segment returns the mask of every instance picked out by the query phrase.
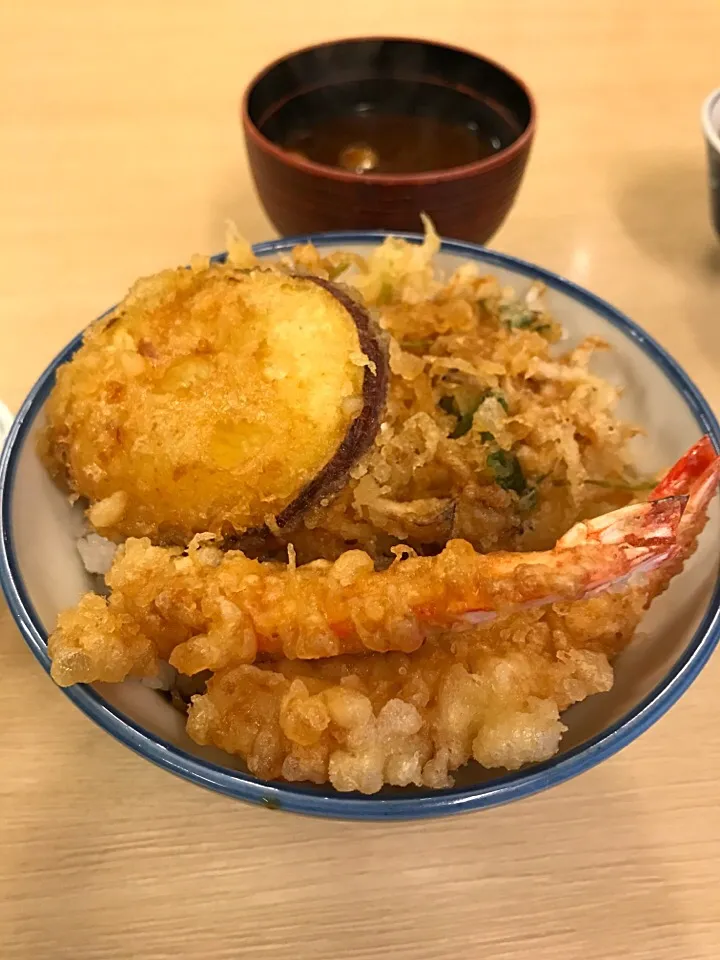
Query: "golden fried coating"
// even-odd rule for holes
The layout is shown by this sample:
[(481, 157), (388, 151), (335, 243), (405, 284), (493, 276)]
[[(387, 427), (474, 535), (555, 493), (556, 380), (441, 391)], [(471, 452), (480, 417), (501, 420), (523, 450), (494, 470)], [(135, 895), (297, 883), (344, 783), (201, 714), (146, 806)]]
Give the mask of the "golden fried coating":
[[(153, 547), (148, 540), (130, 539), (121, 550), (106, 578), (112, 592), (107, 604), (91, 594), (83, 599), (74, 613), (66, 612), (51, 639), (52, 675), (61, 685), (117, 677), (120, 668), (101, 642), (110, 622), (114, 639), (126, 635), (128, 650), (137, 650), (140, 636), (181, 672), (188, 675), (254, 661), (257, 656), (314, 659), (364, 651), (416, 650), (429, 637), (518, 608), (579, 598), (606, 588), (638, 568), (645, 570), (668, 557), (685, 500), (672, 498), (651, 503), (634, 505), (572, 529), (552, 552), (533, 554), (478, 554), (465, 541), (451, 541), (438, 557), (398, 559), (388, 570), (376, 572), (371, 558), (361, 551), (348, 551), (333, 563), (318, 561), (300, 568), (251, 560), (238, 551), (224, 553), (198, 539), (184, 555), (176, 548)], [(119, 652), (118, 660), (136, 673), (146, 665), (144, 658), (138, 668), (125, 650)], [(94, 673), (89, 650), (99, 643), (98, 673)]]
[(515, 615), (445, 642), (432, 641), (410, 656), (400, 653), (341, 658), (312, 662), (284, 661), (268, 666), (239, 666), (214, 675), (205, 694), (193, 697), (186, 728), (193, 739), (243, 757), (250, 771), (259, 777), (332, 784), (339, 791), (357, 790), (370, 795), (386, 784), (443, 788), (453, 785), (451, 772), (473, 758), (486, 767), (512, 769), (553, 756), (565, 729), (558, 714), (571, 704), (612, 687), (612, 671), (606, 655), (629, 639), (641, 614), (644, 597), (632, 594), (575, 604), (574, 623), (567, 622), (561, 607)]
[(158, 648), (154, 643), (137, 631), (132, 617), (109, 608), (101, 596), (90, 593), (84, 596), (78, 606), (59, 615), (56, 629), (48, 640), (48, 649), (53, 662), (53, 677), (58, 671), (63, 676), (76, 676), (75, 682), (89, 682), (100, 677), (107, 682), (120, 682), (128, 677), (141, 677), (152, 676), (158, 672)]
[(191, 269), (169, 270), (137, 282), (121, 304), (89, 329), (78, 354), (58, 371), (57, 382), (47, 404), (47, 427), (41, 450), (51, 471), (75, 493), (90, 500), (89, 521), (107, 537), (150, 536), (156, 542), (187, 543), (196, 532), (234, 533), (261, 526), (270, 518), (289, 518), (332, 490), (374, 439), (385, 397), (386, 363), (363, 307), (327, 281), (266, 270), (239, 271), (231, 266), (200, 264)]

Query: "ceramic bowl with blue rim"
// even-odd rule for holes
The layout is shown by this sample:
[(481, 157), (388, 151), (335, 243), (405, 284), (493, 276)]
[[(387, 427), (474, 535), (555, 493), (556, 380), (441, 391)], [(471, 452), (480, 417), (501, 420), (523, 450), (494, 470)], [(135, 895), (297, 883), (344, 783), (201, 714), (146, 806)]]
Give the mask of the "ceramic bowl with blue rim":
[[(720, 638), (720, 512), (715, 501), (697, 551), (666, 593), (654, 603), (632, 643), (615, 662), (616, 680), (611, 692), (593, 696), (567, 711), (563, 718), (569, 729), (555, 758), (502, 775), (470, 764), (458, 772), (453, 789), (387, 788), (372, 797), (337, 793), (330, 787), (259, 781), (221, 752), (194, 744), (185, 733), (183, 718), (160, 694), (135, 680), (115, 685), (75, 686), (62, 691), (101, 728), (150, 761), (186, 779), (235, 798), (309, 815), (350, 819), (414, 819), (482, 809), (527, 796), (576, 776), (620, 750), (655, 722), (693, 682)], [(619, 414), (645, 428), (647, 436), (636, 441), (635, 456), (647, 472), (673, 464), (703, 433), (720, 449), (720, 427), (706, 401), (679, 365), (642, 329), (598, 297), (547, 271), (523, 261), (469, 244), (445, 241), (438, 259), (444, 271), (473, 260), (522, 293), (535, 279), (547, 284), (547, 306), (569, 333), (569, 346), (589, 335), (600, 335), (614, 348), (596, 358), (594, 370), (624, 388)], [(93, 586), (76, 551), (77, 522), (65, 496), (53, 485), (36, 455), (36, 437), (57, 367), (69, 359), (82, 342), (79, 335), (56, 357), (35, 384), (12, 425), (0, 462), (0, 582), (15, 620), (27, 644), (47, 672), (50, 665), (46, 643), (59, 611), (72, 605)], [(362, 255), (385, 239), (383, 233), (346, 233), (289, 238), (257, 245), (258, 257), (276, 258), (300, 242), (312, 242), (324, 250), (351, 249)]]

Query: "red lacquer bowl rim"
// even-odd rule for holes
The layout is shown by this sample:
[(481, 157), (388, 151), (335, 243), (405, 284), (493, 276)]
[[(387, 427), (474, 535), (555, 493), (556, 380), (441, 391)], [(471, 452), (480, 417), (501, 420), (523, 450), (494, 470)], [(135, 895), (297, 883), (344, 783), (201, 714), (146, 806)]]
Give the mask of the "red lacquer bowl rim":
[[(429, 185), (441, 182), (463, 181), (503, 166), (528, 149), (535, 132), (537, 111), (535, 100), (526, 84), (515, 74), (497, 61), (460, 46), (414, 37), (386, 36), (363, 36), (346, 38), (309, 45), (284, 54), (262, 68), (248, 84), (242, 96), (240, 114), (246, 139), (287, 167), (304, 173), (347, 184), (402, 185)], [(530, 110), (529, 122), (513, 142), (490, 157), (460, 166), (418, 173), (394, 174), (354, 173), (296, 157), (276, 144), (262, 133), (251, 118), (248, 109), (250, 96), (260, 81), (279, 65), (305, 53), (346, 43), (397, 42), (425, 45), (462, 54), (486, 63), (503, 73), (518, 86), (527, 98)]]

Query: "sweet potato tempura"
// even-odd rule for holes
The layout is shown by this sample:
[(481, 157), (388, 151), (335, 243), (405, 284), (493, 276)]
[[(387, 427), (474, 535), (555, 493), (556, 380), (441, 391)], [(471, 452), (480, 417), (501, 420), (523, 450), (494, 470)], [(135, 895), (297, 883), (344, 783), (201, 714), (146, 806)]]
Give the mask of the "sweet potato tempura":
[(51, 471), (73, 494), (90, 500), (89, 519), (93, 526), (107, 537), (150, 536), (155, 543), (187, 543), (198, 531), (232, 535), (272, 522), (281, 526), (344, 483), (348, 471), (374, 441), (385, 402), (388, 364), (368, 313), (354, 298), (322, 278), (293, 276), (272, 269), (238, 270), (232, 265), (200, 262), (140, 280), (110, 314), (90, 327), (77, 354), (60, 368), (49, 400), (42, 453)]

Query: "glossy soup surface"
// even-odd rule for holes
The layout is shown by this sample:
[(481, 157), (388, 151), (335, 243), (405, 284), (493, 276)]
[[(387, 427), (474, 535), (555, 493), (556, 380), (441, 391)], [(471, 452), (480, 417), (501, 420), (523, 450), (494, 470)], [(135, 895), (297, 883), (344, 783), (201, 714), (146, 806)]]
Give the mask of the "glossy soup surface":
[(357, 173), (397, 174), (422, 173), (465, 165), (487, 158), (510, 144), (520, 132), (513, 121), (496, 104), (450, 87), (420, 82), (385, 81), (381, 83), (359, 82), (339, 84), (303, 94), (283, 104), (264, 126), (263, 132), (289, 152), (317, 163)]

